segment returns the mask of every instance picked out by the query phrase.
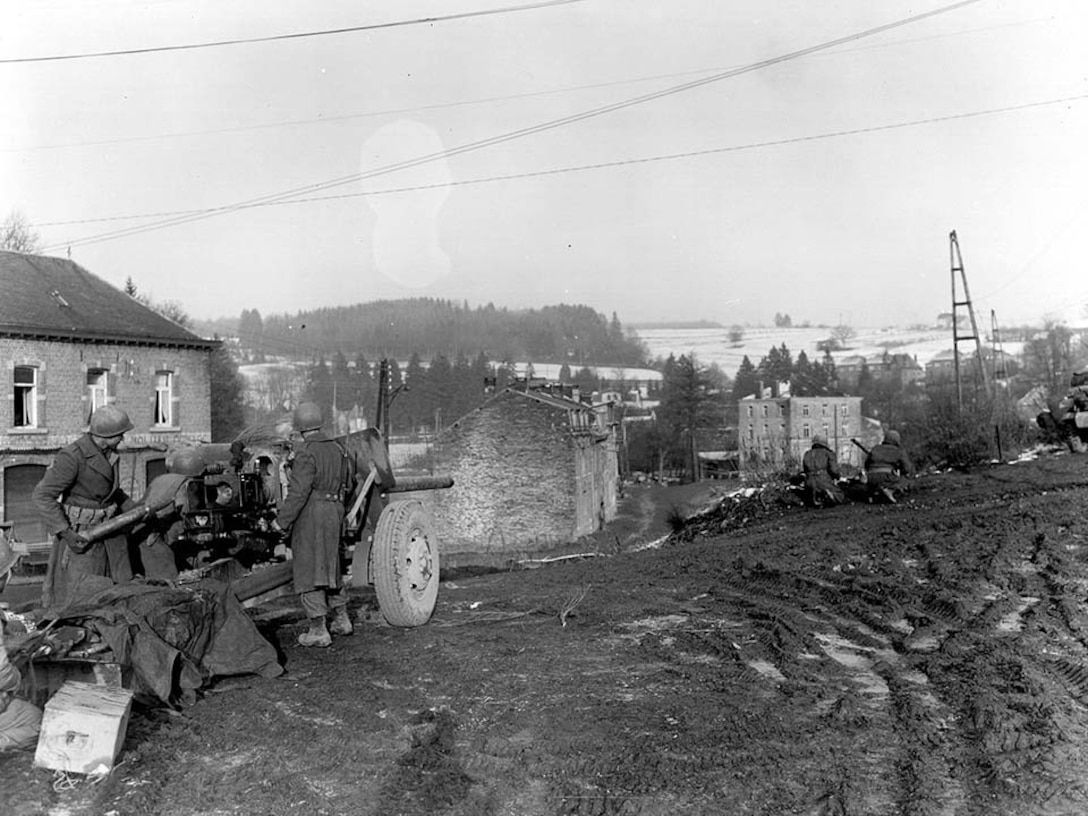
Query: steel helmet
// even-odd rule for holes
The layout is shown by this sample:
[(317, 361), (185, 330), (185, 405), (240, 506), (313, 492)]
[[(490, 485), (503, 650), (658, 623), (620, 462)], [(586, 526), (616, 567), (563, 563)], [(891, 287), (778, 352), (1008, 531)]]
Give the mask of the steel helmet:
[(884, 436), (884, 444), (900, 445), (901, 441), (900, 434), (894, 430), (888, 430)]
[(206, 463), (202, 454), (196, 447), (180, 449), (167, 459), (166, 465), (168, 472), (191, 477), (201, 475), (205, 469)]
[(828, 443), (826, 437), (820, 434), (817, 434), (812, 437), (812, 446), (815, 447), (817, 446), (828, 447)]
[(90, 420), (89, 427), (89, 432), (94, 435), (107, 438), (120, 436), (129, 431), (134, 427), (129, 417), (125, 411), (113, 405), (103, 405), (95, 410)]
[(293, 423), (296, 430), (300, 432), (313, 431), (321, 428), (323, 423), (321, 407), (313, 402), (302, 402), (296, 407), (293, 417)]

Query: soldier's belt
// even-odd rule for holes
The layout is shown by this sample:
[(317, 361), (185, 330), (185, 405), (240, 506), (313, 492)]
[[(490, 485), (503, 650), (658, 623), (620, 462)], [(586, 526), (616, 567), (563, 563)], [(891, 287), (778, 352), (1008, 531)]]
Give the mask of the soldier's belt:
[(70, 526), (76, 530), (96, 526), (110, 519), (115, 514), (115, 506), (94, 508), (82, 507), (65, 503), (62, 507)]
[(339, 502), (342, 503), (345, 498), (345, 494), (341, 492), (342, 493), (315, 493), (311, 494), (311, 497), (319, 501)]

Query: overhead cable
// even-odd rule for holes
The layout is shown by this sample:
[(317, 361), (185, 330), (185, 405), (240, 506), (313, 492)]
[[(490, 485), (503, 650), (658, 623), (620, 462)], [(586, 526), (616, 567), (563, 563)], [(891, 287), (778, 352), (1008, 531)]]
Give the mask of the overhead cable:
[(258, 204), (282, 201), (445, 159), (574, 124), (762, 69), (911, 24), (978, 3), (983, 0), (961, 0), (955, 3), (802, 49), (612, 104), (487, 138), (474, 142), (366, 171), (232, 204), (206, 210), (196, 214), (128, 228), (49, 246), (47, 250), (88, 245), (199, 220), (248, 208)]
[(211, 48), (325, 36), (449, 21), (476, 17), (511, 13), (579, 2), (583, 0), (543, 0), (535, 3), (452, 14), (325, 30), (216, 41), (210, 42), (73, 54), (15, 58), (0, 58), (0, 64), (6, 64), (74, 60), (148, 54), (153, 53)]
[[(89, 141), (8, 147), (0, 147), (0, 152), (26, 152), (91, 147), (130, 143), (239, 133), (318, 124), (332, 124), (358, 119), (407, 115), (437, 110), (490, 104), (643, 83), (718, 72), (726, 69), (719, 66), (658, 74), (645, 75), (627, 79), (552, 88), (543, 90), (398, 108), (381, 109), (337, 115), (208, 129), (119, 137)], [(838, 55), (911, 44), (945, 38), (975, 34), (1013, 26), (1020, 26), (1050, 21), (1054, 18), (1035, 18), (901, 40), (855, 49), (839, 49)]]
[[(472, 179), (454, 180), (437, 183), (333, 195), (264, 202), (240, 206), (239, 210), (265, 207), (311, 203), (362, 197), (396, 194), (434, 189), (466, 186), (612, 168), (631, 165), (654, 163), (831, 139), (1007, 113), (1088, 99), (1088, 93), (1073, 96), (1003, 107), (830, 132), (685, 152), (635, 158)], [(34, 223), (36, 228), (152, 218), (187, 216), (214, 213), (216, 208), (149, 213), (76, 220)]]

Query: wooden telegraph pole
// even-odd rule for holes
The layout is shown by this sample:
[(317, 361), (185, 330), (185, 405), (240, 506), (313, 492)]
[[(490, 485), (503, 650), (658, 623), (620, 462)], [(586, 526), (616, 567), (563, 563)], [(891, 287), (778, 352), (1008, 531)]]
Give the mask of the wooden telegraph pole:
[[(981, 341), (974, 312), (972, 306), (956, 231), (952, 230), (950, 234), (952, 309), (953, 350), (958, 409), (962, 414), (963, 402), (959, 349), (959, 342), (974, 341), (978, 370), (988, 396), (992, 396), (990, 377), (982, 358)], [(959, 315), (957, 310), (964, 306), (970, 319), (972, 333), (968, 335), (959, 335)], [(963, 300), (959, 300), (957, 281), (958, 272), (963, 290)]]

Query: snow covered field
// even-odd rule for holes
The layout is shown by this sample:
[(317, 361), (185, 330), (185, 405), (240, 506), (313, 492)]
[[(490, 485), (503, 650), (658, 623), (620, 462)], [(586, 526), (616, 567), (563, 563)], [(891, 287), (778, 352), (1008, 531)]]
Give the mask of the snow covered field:
[[(734, 376), (745, 355), (756, 366), (772, 347), (785, 345), (795, 359), (802, 350), (813, 362), (823, 358), (816, 345), (831, 335), (831, 327), (785, 328), (761, 327), (743, 327), (743, 338), (738, 345), (729, 340), (730, 328), (704, 328), (682, 329), (649, 328), (637, 330), (638, 337), (646, 344), (653, 358), (693, 353), (698, 361), (706, 365), (715, 363), (730, 377)], [(942, 351), (951, 351), (953, 344), (952, 331), (947, 329), (857, 328), (848, 349), (832, 353), (836, 362), (847, 356), (880, 354), (884, 352), (910, 354), (923, 366)], [(1021, 344), (1007, 343), (1002, 348), (1008, 354), (1019, 354)], [(968, 354), (973, 349), (961, 340), (960, 351)]]

